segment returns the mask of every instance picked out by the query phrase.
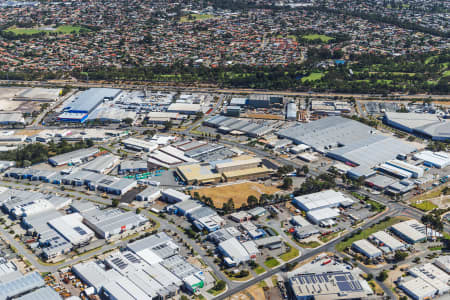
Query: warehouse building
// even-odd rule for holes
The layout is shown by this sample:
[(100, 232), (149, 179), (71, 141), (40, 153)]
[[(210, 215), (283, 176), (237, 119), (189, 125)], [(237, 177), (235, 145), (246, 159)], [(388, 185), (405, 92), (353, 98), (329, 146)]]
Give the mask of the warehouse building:
[(133, 174), (147, 172), (148, 170), (148, 164), (146, 161), (140, 160), (126, 160), (122, 162), (119, 164), (118, 174), (122, 175), (125, 174)]
[(372, 244), (367, 240), (365, 239), (361, 239), (363, 240), (359, 240), (352, 243), (352, 249), (364, 255), (369, 258), (374, 258), (379, 257), (383, 255), (383, 252)]
[(422, 151), (422, 152), (414, 154), (413, 158), (417, 160), (423, 160), (424, 162), (423, 164), (426, 166), (440, 168), (444, 168), (450, 165), (450, 156), (445, 152), (440, 152)]
[(45, 286), (32, 291), (32, 292), (28, 293), (17, 298), (17, 300), (61, 300), (63, 299), (53, 288), (49, 286)]
[(174, 112), (164, 112), (152, 111), (147, 114), (146, 119), (147, 117), (147, 122), (151, 124), (164, 124), (171, 121), (172, 120), (181, 120), (186, 118), (186, 116), (182, 116), (181, 114)]
[(390, 186), (391, 185), (397, 182), (398, 181), (394, 179), (380, 174), (377, 174), (377, 175), (370, 177), (365, 180), (366, 185), (367, 185), (372, 188), (379, 190), (383, 190)]
[(122, 139), (122, 144), (127, 148), (133, 149), (134, 150), (147, 152), (151, 152), (157, 149), (158, 145), (154, 142), (150, 142), (134, 138), (128, 138), (123, 140)]
[(108, 154), (97, 157), (95, 160), (90, 161), (82, 166), (82, 170), (89, 171), (97, 173), (104, 174), (110, 169), (114, 167), (119, 161), (119, 157), (116, 156), (111, 154)]
[(306, 215), (309, 221), (310, 221), (314, 224), (317, 224), (324, 227), (329, 227), (335, 224), (334, 220), (338, 217), (339, 217), (340, 213), (339, 209), (335, 208), (328, 207), (324, 207), (324, 208), (315, 209), (313, 210), (307, 211)]
[(78, 122), (82, 123), (85, 122), (90, 113), (102, 103), (106, 100), (115, 100), (121, 94), (121, 90), (117, 89), (103, 88), (92, 88), (78, 94), (72, 98), (70, 102), (64, 107), (63, 112), (58, 118), (60, 121), (71, 122)]
[(229, 267), (236, 266), (242, 263), (246, 262), (250, 260), (249, 254), (243, 245), (235, 238), (232, 238), (225, 241), (219, 243), (217, 248), (224, 257), (224, 261)]
[(232, 213), (229, 218), (235, 222), (239, 223), (247, 221), (249, 221), (252, 217), (250, 214), (245, 211), (241, 211), (233, 213)]
[(94, 178), (91, 177), (87, 182), (87, 184), (90, 190), (96, 190), (101, 191), (112, 194), (119, 195), (123, 195), (132, 189), (137, 186), (137, 182), (135, 180), (126, 178), (119, 178), (111, 176), (101, 174), (101, 176)]
[(182, 103), (173, 103), (172, 105), (171, 103), (167, 109), (167, 112), (179, 113), (181, 114), (194, 115), (199, 112), (201, 112), (201, 106), (200, 104)]
[(95, 208), (81, 214), (84, 216), (84, 223), (97, 233), (101, 237), (108, 240), (113, 238), (123, 233), (135, 229), (147, 227), (149, 220), (143, 216), (132, 211), (124, 212), (117, 208), (106, 209), (102, 210)]
[(435, 297), (437, 293), (437, 290), (432, 286), (420, 278), (415, 278), (410, 280), (406, 281), (401, 280), (399, 283), (399, 287), (409, 296), (413, 299), (416, 300), (421, 300), (430, 299)]
[(234, 97), (230, 100), (229, 105), (234, 106), (245, 106), (247, 103), (247, 98), (244, 98)]
[(287, 104), (286, 109), (286, 120), (293, 121), (297, 120), (297, 106), (295, 102), (291, 102)]
[(17, 101), (28, 101), (47, 102), (51, 102), (56, 101), (56, 100), (60, 95), (62, 90), (59, 88), (54, 88), (50, 89), (46, 88), (35, 87), (31, 88), (28, 88), (23, 91), (17, 95), (16, 94), (12, 100)]
[(88, 117), (87, 120), (90, 121), (99, 121), (105, 123), (120, 123), (126, 119), (130, 119), (134, 122), (136, 119), (136, 111), (125, 110), (120, 108), (107, 106), (97, 107)]
[(22, 113), (18, 112), (0, 112), (0, 125), (20, 125), (24, 126), (26, 124), (23, 116)]
[(336, 271), (338, 272), (300, 274), (289, 276), (289, 283), (294, 299), (365, 299), (373, 293), (370, 287), (364, 280), (359, 280), (358, 277), (349, 272)]
[(218, 162), (215, 166), (217, 172), (221, 173), (245, 169), (257, 168), (261, 162), (261, 159), (257, 158), (250, 158), (248, 159), (238, 159), (227, 162), (219, 163)]
[(227, 116), (234, 117), (240, 117), (241, 107), (239, 106), (231, 106), (231, 105), (226, 107), (226, 111), (225, 115)]
[(346, 207), (351, 205), (355, 202), (340, 192), (332, 190), (327, 190), (319, 192), (300, 196), (294, 198), (293, 203), (295, 205), (301, 209), (307, 212), (313, 210), (324, 208), (333, 208), (341, 206)]
[(201, 208), (203, 207), (202, 203), (199, 202), (194, 200), (183, 200), (185, 201), (177, 202), (166, 209), (172, 213), (183, 216), (185, 216), (189, 215), (196, 210)]
[(423, 225), (417, 221), (412, 219), (413, 220), (404, 221), (391, 226), (391, 229), (395, 234), (408, 243), (413, 244), (424, 241), (427, 239), (426, 235), (422, 232), (418, 230), (419, 228), (423, 227)]
[(447, 255), (443, 256), (439, 256), (439, 257), (435, 259), (434, 264), (446, 272), (450, 274), (450, 255)]
[(191, 198), (190, 196), (181, 192), (171, 189), (161, 190), (161, 195), (163, 200), (169, 203), (175, 203), (183, 201), (188, 200)]
[(415, 113), (408, 113), (386, 112), (384, 118), (385, 123), (391, 126), (407, 132), (412, 133), (429, 138), (433, 140), (445, 141), (450, 139), (450, 123), (445, 119), (440, 116), (435, 114)]
[(62, 216), (48, 221), (48, 224), (61, 235), (67, 240), (75, 247), (80, 247), (88, 245), (91, 239), (94, 238), (94, 232), (82, 223), (83, 217), (78, 213), (74, 213), (68, 215)]
[(271, 237), (266, 237), (255, 240), (254, 241), (258, 249), (259, 248), (267, 248), (271, 250), (278, 249), (282, 247), (283, 241), (279, 236), (269, 236)]
[(411, 275), (417, 278), (420, 278), (427, 283), (437, 290), (436, 294), (439, 295), (447, 294), (450, 290), (450, 286), (448, 283), (450, 279), (450, 275), (436, 266), (430, 263), (428, 263), (421, 266), (414, 267), (409, 269), (408, 272)]
[[(44, 287), (46, 283), (45, 283), (44, 279), (40, 276), (38, 272), (35, 271), (22, 276), (16, 278), (12, 278), (7, 280), (0, 283), (0, 299), (5, 300), (10, 299), (14, 299), (20, 296), (24, 296), (37, 289)], [(58, 300), (63, 299), (57, 295), (59, 297), (45, 298), (51, 300)]]
[(70, 152), (55, 156), (49, 158), (49, 163), (54, 166), (60, 166), (70, 164), (78, 164), (88, 160), (91, 156), (92, 157), (98, 153), (100, 151), (96, 148), (88, 148), (84, 149), (81, 149)]
[(374, 233), (368, 238), (372, 241), (378, 245), (383, 251), (388, 252), (394, 252), (400, 250), (404, 250), (406, 249), (406, 245), (384, 231), (379, 231)]
[(185, 182), (190, 185), (197, 184), (204, 184), (217, 183), (221, 181), (222, 177), (220, 173), (215, 172), (211, 165), (207, 163), (199, 164), (201, 163), (191, 163), (179, 166), (178, 166), (176, 170), (176, 174)]
[(139, 201), (146, 201), (151, 203), (153, 202), (161, 196), (161, 192), (160, 188), (153, 186), (149, 186), (146, 188), (138, 194), (136, 196), (136, 200)]
[(411, 173), (411, 177), (415, 178), (419, 178), (423, 176), (424, 172), (424, 169), (418, 166), (413, 165), (399, 160), (394, 159), (396, 160), (391, 160), (386, 162), (386, 164), (390, 165), (405, 171)]

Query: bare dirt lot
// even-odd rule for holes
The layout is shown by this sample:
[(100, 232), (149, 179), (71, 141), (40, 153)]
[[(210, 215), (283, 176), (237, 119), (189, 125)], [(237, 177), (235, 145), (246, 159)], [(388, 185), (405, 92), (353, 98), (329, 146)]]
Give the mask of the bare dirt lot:
[(13, 101), (12, 98), (13, 98), (26, 90), (28, 88), (21, 88), (17, 87), (17, 88), (2, 87), (1, 89), (0, 87), (0, 111), (13, 111), (19, 108), (23, 103), (22, 101)]
[(258, 198), (263, 194), (273, 194), (280, 191), (278, 188), (257, 183), (253, 182), (246, 182), (244, 183), (232, 184), (216, 187), (199, 189), (194, 191), (199, 193), (200, 196), (210, 197), (213, 202), (215, 207), (221, 208), (223, 204), (227, 202), (231, 198), (232, 198), (236, 208), (240, 208), (242, 205), (247, 203), (247, 200), (250, 195), (253, 195)]

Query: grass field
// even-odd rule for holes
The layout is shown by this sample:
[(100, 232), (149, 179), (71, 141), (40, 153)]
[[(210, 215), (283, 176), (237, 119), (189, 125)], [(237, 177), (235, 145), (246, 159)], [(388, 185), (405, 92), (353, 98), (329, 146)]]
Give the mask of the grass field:
[(261, 266), (259, 266), (255, 268), (254, 271), (257, 275), (259, 275), (267, 271)]
[(180, 18), (180, 22), (182, 23), (187, 22), (192, 22), (200, 20), (204, 20), (213, 18), (215, 16), (208, 14), (190, 14), (190, 19), (188, 16), (184, 16)]
[(358, 240), (365, 239), (375, 232), (383, 230), (395, 224), (408, 219), (407, 217), (394, 217), (380, 223), (376, 224), (360, 233), (355, 235), (347, 240), (340, 243), (336, 245), (336, 250), (341, 251), (351, 246), (353, 242)]
[(421, 203), (412, 203), (411, 206), (423, 211), (430, 211), (436, 208), (438, 208), (439, 207), (430, 201), (426, 200), (424, 201), (419, 202)]
[(314, 81), (319, 80), (326, 74), (323, 73), (314, 72), (310, 74), (309, 75), (302, 78), (301, 79), (302, 82), (310, 81)]
[(246, 182), (244, 183), (234, 184), (217, 187), (199, 189), (194, 191), (199, 193), (200, 196), (210, 197), (213, 202), (215, 207), (221, 208), (223, 204), (227, 202), (232, 197), (235, 207), (236, 208), (240, 208), (243, 204), (247, 204), (247, 200), (250, 195), (253, 195), (258, 198), (263, 194), (273, 194), (279, 191), (279, 189), (275, 187), (266, 186), (262, 184), (251, 182)]
[(5, 30), (6, 32), (10, 32), (14, 33), (18, 35), (30, 35), (40, 33), (48, 33), (55, 32), (61, 34), (68, 34), (74, 32), (78, 33), (82, 28), (83, 27), (77, 26), (64, 25), (58, 27), (53, 30), (51, 30), (43, 28), (21, 28), (13, 26)]
[(334, 39), (334, 38), (325, 35), (317, 34), (310, 34), (306, 35), (303, 35), (302, 38), (309, 40), (319, 40), (319, 39), (323, 42), (327, 42)]
[(315, 241), (312, 241), (308, 242), (296, 242), (300, 247), (305, 248), (315, 248), (321, 245), (319, 242)]
[(286, 262), (291, 260), (291, 259), (295, 258), (299, 256), (299, 250), (291, 245), (286, 243), (286, 246), (289, 247), (290, 247), (290, 249), (289, 251), (282, 254), (280, 256), (281, 259)]
[(324, 236), (320, 236), (319, 239), (321, 241), (324, 243), (326, 243), (337, 237), (339, 236), (337, 235), (339, 235), (341, 231), (337, 231), (339, 232), (335, 232)]
[(267, 260), (263, 263), (269, 268), (273, 268), (279, 265), (280, 264), (278, 260), (274, 258), (271, 258)]

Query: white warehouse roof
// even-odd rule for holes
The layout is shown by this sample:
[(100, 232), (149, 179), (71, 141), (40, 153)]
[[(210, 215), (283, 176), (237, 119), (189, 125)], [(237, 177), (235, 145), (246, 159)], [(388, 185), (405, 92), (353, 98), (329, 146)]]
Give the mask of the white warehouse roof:
[(49, 225), (52, 227), (65, 238), (74, 245), (77, 245), (88, 241), (94, 237), (94, 232), (82, 223), (83, 217), (78, 213), (72, 213), (74, 214), (65, 215), (49, 221)]
[(248, 261), (250, 258), (248, 252), (236, 238), (232, 238), (222, 242), (218, 244), (219, 250), (220, 248), (224, 255), (232, 259), (235, 263), (239, 264), (239, 263)]
[(340, 205), (348, 205), (354, 203), (354, 201), (343, 194), (339, 192), (332, 190), (323, 191), (311, 194), (299, 196), (294, 198), (294, 204), (298, 204), (303, 210), (308, 211), (326, 207), (336, 207)]

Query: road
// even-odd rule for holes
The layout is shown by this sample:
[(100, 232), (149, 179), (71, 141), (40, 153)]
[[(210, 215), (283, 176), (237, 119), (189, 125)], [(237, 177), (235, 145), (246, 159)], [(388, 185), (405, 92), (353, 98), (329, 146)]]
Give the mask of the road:
[(159, 84), (161, 85), (146, 83), (107, 83), (97, 82), (67, 81), (32, 81), (10, 80), (0, 80), (1, 85), (13, 85), (48, 87), (62, 86), (69, 85), (73, 87), (83, 88), (102, 87), (108, 87), (134, 90), (139, 89), (147, 89), (165, 91), (167, 90), (172, 91), (181, 91), (199, 93), (212, 93), (235, 94), (272, 94), (288, 96), (319, 97), (352, 97), (356, 99), (367, 100), (373, 99), (378, 101), (383, 99), (388, 100), (395, 98), (398, 100), (409, 100), (413, 98), (421, 98), (426, 99), (430, 98), (434, 100), (450, 100), (450, 95), (435, 95), (419, 94), (415, 95), (401, 94), (396, 93), (387, 97), (382, 97), (382, 95), (362, 94), (331, 93), (325, 92), (307, 92), (285, 91), (281, 91), (246, 89), (221, 88), (211, 85), (207, 87), (180, 86), (180, 83), (176, 83), (176, 86), (165, 83)]

